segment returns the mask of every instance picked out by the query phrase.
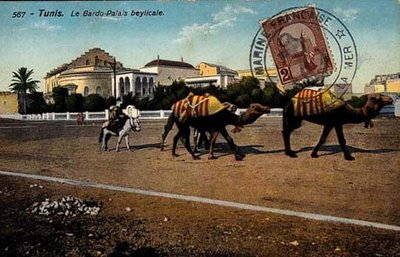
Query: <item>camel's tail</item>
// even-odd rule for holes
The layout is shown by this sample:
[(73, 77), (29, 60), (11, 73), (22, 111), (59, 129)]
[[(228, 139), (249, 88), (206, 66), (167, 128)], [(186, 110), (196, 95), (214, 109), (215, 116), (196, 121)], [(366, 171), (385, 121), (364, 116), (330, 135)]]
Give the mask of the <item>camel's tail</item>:
[(161, 151), (162, 149), (163, 151), (165, 144), (165, 140), (169, 132), (172, 130), (175, 118), (175, 116), (173, 112), (172, 112), (168, 118), (167, 122), (164, 127), (164, 131), (162, 135), (162, 140), (160, 144)]

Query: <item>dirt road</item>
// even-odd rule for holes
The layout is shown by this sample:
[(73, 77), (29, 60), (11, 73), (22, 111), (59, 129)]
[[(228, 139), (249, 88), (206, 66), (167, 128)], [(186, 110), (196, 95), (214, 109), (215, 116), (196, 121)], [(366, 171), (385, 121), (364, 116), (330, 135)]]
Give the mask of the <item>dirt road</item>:
[[(352, 162), (345, 161), (337, 145), (335, 134), (331, 135), (319, 159), (309, 158), (311, 148), (318, 139), (321, 127), (307, 123), (292, 135), (293, 148), (299, 150), (298, 158), (292, 159), (283, 155), (279, 118), (261, 119), (233, 137), (247, 155), (243, 162), (236, 162), (229, 153), (224, 142), (220, 140), (217, 160), (210, 161), (205, 154), (200, 161), (193, 161), (183, 148), (178, 149), (179, 157), (171, 157), (170, 148), (161, 153), (158, 147), (163, 122), (143, 122), (143, 131), (130, 137), (135, 151), (99, 153), (97, 139), (99, 124), (80, 127), (65, 123), (25, 122), (0, 121), (0, 170), (79, 179), (165, 192), (183, 194), (264, 206), (400, 225), (400, 151), (400, 119), (376, 119), (374, 129), (365, 129), (360, 125), (350, 125), (345, 127), (346, 138), (356, 159)], [(29, 226), (49, 225), (26, 213), (16, 216), (9, 215), (12, 208), (26, 208), (33, 200), (47, 195), (51, 197), (63, 194), (79, 194), (106, 202), (104, 211), (95, 219), (91, 220), (93, 226), (101, 225), (106, 231), (116, 223), (127, 224), (129, 215), (140, 215), (131, 221), (141, 221), (145, 232), (142, 239), (147, 243), (132, 245), (137, 239), (112, 236), (105, 244), (102, 254), (111, 254), (118, 240), (128, 241), (131, 257), (138, 248), (150, 246), (157, 254), (169, 256), (215, 256), (220, 249), (222, 256), (395, 256), (400, 250), (398, 233), (383, 230), (305, 220), (277, 215), (256, 213), (200, 204), (91, 189), (76, 189), (64, 185), (48, 184), (40, 193), (28, 191), (30, 180), (2, 178), (2, 183), (21, 201), (12, 201), (7, 197), (1, 197), (3, 218), (14, 224), (13, 234), (20, 228), (22, 219), (30, 220)], [(133, 204), (133, 213), (125, 213), (124, 209), (127, 202)], [(164, 220), (164, 216), (168, 217), (167, 228), (155, 226)], [(60, 237), (69, 242), (73, 247), (75, 239)], [(108, 202), (109, 194), (119, 199)], [(299, 241), (298, 247), (289, 243)], [(75, 247), (81, 247), (77, 240)], [(80, 251), (76, 256), (84, 256)], [(116, 144), (114, 139), (109, 146)], [(170, 145), (172, 132), (168, 140)], [(67, 253), (72, 248), (66, 247)]]

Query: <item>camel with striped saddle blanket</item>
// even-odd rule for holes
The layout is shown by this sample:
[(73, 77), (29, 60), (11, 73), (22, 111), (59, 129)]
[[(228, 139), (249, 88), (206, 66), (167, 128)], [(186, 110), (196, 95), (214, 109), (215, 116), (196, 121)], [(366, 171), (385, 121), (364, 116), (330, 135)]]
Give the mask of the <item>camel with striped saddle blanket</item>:
[(316, 124), (323, 125), (323, 131), (317, 144), (312, 151), (311, 157), (315, 158), (318, 157), (318, 151), (325, 142), (331, 130), (335, 128), (338, 140), (346, 160), (354, 160), (346, 145), (346, 141), (344, 137), (343, 128), (343, 124), (352, 124), (365, 123), (365, 127), (372, 127), (371, 119), (377, 116), (382, 108), (386, 105), (392, 104), (393, 101), (391, 97), (376, 93), (364, 95), (360, 98), (366, 103), (360, 108), (356, 108), (352, 106), (350, 101), (344, 101), (338, 98), (329, 91), (324, 92), (307, 89), (303, 89), (289, 100), (283, 110), (283, 128), (282, 132), (285, 148), (285, 154), (291, 157), (297, 157), (296, 153), (291, 150), (290, 141), (290, 136), (293, 131), (301, 126), (302, 119)]
[(190, 134), (190, 126), (200, 131), (206, 131), (211, 134), (209, 159), (216, 159), (213, 153), (216, 139), (220, 133), (227, 141), (235, 156), (236, 160), (241, 160), (244, 156), (240, 151), (229, 134), (226, 129), (226, 125), (233, 125), (239, 129), (243, 126), (255, 122), (262, 114), (270, 112), (269, 107), (258, 104), (252, 104), (245, 112), (240, 115), (236, 114), (230, 110), (231, 104), (227, 103), (222, 103), (215, 97), (208, 94), (202, 95), (195, 95), (191, 92), (187, 97), (176, 102), (172, 107), (172, 112), (169, 117), (167, 123), (164, 127), (164, 133), (162, 134), (161, 151), (164, 147), (165, 139), (175, 123), (178, 127), (178, 131), (173, 140), (172, 155), (177, 156), (176, 151), (177, 143), (180, 138), (183, 138), (185, 147), (191, 155), (193, 159), (200, 159), (194, 153), (191, 148), (189, 140)]

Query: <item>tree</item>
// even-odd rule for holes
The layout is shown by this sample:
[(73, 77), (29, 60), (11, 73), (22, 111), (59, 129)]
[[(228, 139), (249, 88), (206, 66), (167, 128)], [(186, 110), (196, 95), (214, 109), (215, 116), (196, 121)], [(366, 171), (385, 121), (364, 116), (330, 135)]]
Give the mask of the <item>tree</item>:
[(87, 111), (103, 111), (105, 108), (105, 99), (99, 95), (97, 94), (91, 94), (86, 97), (85, 96), (84, 105), (84, 109)]
[(227, 93), (230, 102), (234, 103), (240, 107), (247, 107), (251, 102), (255, 102), (264, 101), (264, 94), (259, 85), (259, 80), (254, 77), (243, 77), (240, 81), (232, 84), (228, 85), (226, 93)]
[(54, 111), (57, 112), (64, 112), (67, 110), (66, 103), (66, 99), (68, 96), (68, 89), (63, 87), (58, 86), (53, 88), (52, 93), (53, 98), (54, 102)]
[(69, 112), (82, 112), (83, 110), (83, 104), (84, 100), (82, 95), (80, 94), (71, 94), (71, 95), (66, 97), (65, 100), (66, 110)]
[(32, 80), (31, 76), (33, 73), (33, 69), (32, 69), (28, 71), (26, 67), (20, 67), (17, 72), (13, 72), (12, 78), (12, 82), (9, 87), (10, 87), (11, 91), (12, 91), (18, 94), (18, 98), (22, 100), (23, 108), (23, 113), (26, 114), (27, 112), (26, 94), (28, 92), (32, 93), (36, 91), (37, 87), (38, 80)]
[(27, 101), (27, 113), (40, 113), (47, 112), (49, 108), (45, 101), (44, 97), (43, 96), (43, 92), (32, 92), (31, 94), (27, 94), (26, 99), (27, 97), (26, 103)]

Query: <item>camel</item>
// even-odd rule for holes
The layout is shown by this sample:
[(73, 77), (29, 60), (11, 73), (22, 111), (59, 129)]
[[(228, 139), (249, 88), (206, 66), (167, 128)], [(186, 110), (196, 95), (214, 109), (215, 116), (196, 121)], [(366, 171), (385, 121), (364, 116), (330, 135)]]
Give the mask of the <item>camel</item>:
[(294, 104), (293, 99), (284, 107), (283, 114), (283, 129), (282, 133), (284, 141), (285, 150), (285, 154), (291, 157), (297, 157), (296, 153), (291, 150), (290, 141), (290, 136), (293, 131), (301, 126), (302, 119), (323, 126), (323, 130), (320, 138), (317, 144), (313, 149), (311, 155), (312, 158), (317, 158), (319, 149), (325, 142), (331, 130), (334, 128), (342, 151), (343, 151), (345, 160), (355, 160), (347, 148), (343, 130), (343, 124), (352, 124), (365, 123), (365, 127), (372, 127), (371, 119), (377, 116), (379, 112), (385, 105), (389, 105), (393, 103), (393, 101), (391, 97), (376, 93), (368, 94), (361, 97), (366, 103), (360, 108), (352, 107), (349, 101), (344, 101), (338, 106), (328, 111), (315, 114), (311, 114), (306, 112), (299, 116), (296, 112), (297, 108)]
[[(233, 125), (239, 128), (245, 125), (253, 123), (262, 115), (270, 111), (269, 107), (258, 104), (251, 104), (249, 108), (242, 114), (238, 115), (229, 110), (229, 108), (223, 108), (217, 112), (209, 115), (204, 115), (192, 116), (182, 119), (174, 110), (169, 117), (167, 123), (164, 128), (164, 132), (162, 136), (161, 149), (163, 149), (165, 140), (174, 123), (177, 125), (178, 131), (173, 140), (172, 155), (177, 157), (176, 151), (177, 143), (180, 138), (183, 138), (185, 147), (194, 160), (199, 159), (191, 148), (189, 139), (190, 135), (190, 126), (200, 131), (206, 131), (211, 134), (209, 155), (208, 159), (215, 159), (214, 150), (216, 140), (219, 133), (225, 138), (234, 154), (236, 160), (242, 160), (245, 156), (241, 153), (226, 129), (226, 125)], [(172, 109), (178, 105), (174, 104)]]

